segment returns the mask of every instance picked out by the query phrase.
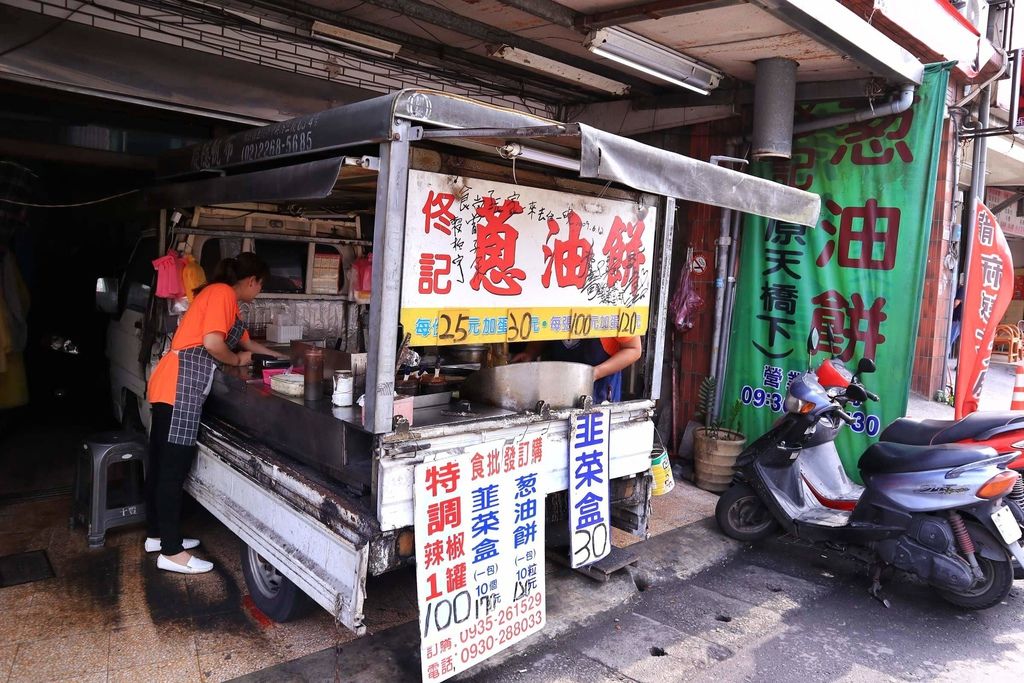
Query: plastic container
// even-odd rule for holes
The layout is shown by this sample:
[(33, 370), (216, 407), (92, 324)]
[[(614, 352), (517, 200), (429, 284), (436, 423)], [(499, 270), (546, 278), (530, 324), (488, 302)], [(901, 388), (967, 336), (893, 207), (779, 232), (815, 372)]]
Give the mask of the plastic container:
[(674, 479), (668, 454), (664, 448), (659, 446), (652, 450), (651, 455), (651, 468), (653, 479), (653, 485), (652, 494), (656, 496), (663, 495), (674, 489)]
[(264, 384), (271, 387), (271, 381), (272, 377), (288, 373), (288, 368), (266, 368), (262, 370), (262, 376)]
[(300, 375), (292, 373), (284, 373), (270, 377), (270, 385), (272, 390), (287, 396), (298, 397), (302, 396), (304, 391), (304, 378)]

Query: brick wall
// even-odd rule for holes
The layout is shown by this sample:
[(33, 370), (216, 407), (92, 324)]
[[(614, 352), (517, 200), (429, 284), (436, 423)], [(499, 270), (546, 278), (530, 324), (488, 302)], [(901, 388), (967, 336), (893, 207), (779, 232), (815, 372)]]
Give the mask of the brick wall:
[(949, 329), (949, 311), (950, 297), (955, 290), (952, 274), (944, 265), (951, 234), (951, 224), (958, 219), (952, 215), (952, 202), (956, 187), (956, 180), (953, 176), (953, 145), (957, 144), (949, 120), (943, 126), (935, 201), (928, 245), (927, 263), (923, 291), (920, 324), (915, 349), (911, 386), (911, 390), (928, 398), (934, 397), (935, 392), (945, 386), (945, 360)]
[[(703, 255), (707, 262), (707, 268), (703, 274), (691, 274), (696, 291), (705, 300), (692, 328), (684, 332), (676, 331), (673, 325), (669, 348), (666, 354), (666, 374), (674, 383), (673, 390), (665, 396), (671, 397), (672, 437), (672, 450), (675, 452), (687, 423), (697, 411), (698, 389), (702, 380), (710, 374), (710, 358), (714, 319), (715, 243), (719, 235), (721, 210), (701, 203), (680, 203), (679, 219), (674, 247), (672, 286), (673, 294), (678, 283), (680, 269), (685, 267), (688, 250), (692, 248), (695, 255)], [(708, 161), (712, 155), (725, 153), (726, 138), (737, 131), (735, 120), (702, 124), (691, 127), (688, 155), (699, 160)]]

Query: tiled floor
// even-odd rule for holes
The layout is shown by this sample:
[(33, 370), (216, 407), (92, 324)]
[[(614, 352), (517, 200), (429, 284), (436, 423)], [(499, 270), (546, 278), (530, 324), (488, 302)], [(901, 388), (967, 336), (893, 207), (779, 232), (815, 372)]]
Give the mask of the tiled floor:
[[(0, 590), (0, 683), (31, 681), (85, 681), (206, 682), (223, 681), (339, 644), (355, 637), (345, 628), (336, 628), (331, 617), (317, 606), (296, 622), (263, 626), (265, 620), (253, 618), (245, 605), (246, 590), (241, 571), (239, 543), (224, 527), (200, 510), (188, 519), (185, 531), (204, 540), (200, 555), (217, 563), (214, 573), (185, 577), (156, 570), (155, 557), (142, 550), (143, 533), (139, 528), (109, 533), (103, 550), (88, 551), (83, 530), (68, 530), (69, 498), (62, 497), (0, 506), (0, 555), (46, 548), (57, 577)], [(402, 571), (369, 581), (366, 620), (371, 633), (416, 618), (412, 572)]]

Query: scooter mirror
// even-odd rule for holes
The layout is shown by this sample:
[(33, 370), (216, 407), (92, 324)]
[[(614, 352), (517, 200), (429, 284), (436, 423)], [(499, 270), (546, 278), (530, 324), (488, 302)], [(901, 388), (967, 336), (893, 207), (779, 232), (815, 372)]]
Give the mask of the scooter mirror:
[(820, 335), (817, 329), (815, 328), (810, 331), (807, 340), (807, 352), (809, 356), (814, 355), (820, 343)]
[(857, 368), (857, 375), (863, 374), (872, 373), (876, 371), (876, 366), (873, 360), (868, 358), (862, 358), (859, 362)]
[(866, 401), (868, 397), (863, 387), (858, 384), (851, 383), (849, 387), (847, 388), (845, 393), (847, 398), (853, 401), (862, 403)]

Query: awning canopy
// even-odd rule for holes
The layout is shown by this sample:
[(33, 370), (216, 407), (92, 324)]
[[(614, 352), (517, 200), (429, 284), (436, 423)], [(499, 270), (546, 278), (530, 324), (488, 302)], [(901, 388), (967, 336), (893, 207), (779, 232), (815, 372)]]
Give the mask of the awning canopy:
[(159, 174), (169, 179), (214, 172), (221, 176), (178, 185), (178, 191), (157, 190), (149, 196), (183, 199), (192, 190), (209, 202), (288, 201), (287, 189), (303, 190), (292, 200), (315, 199), (327, 196), (332, 190), (331, 174), (338, 179), (337, 168), (322, 164), (313, 169), (313, 160), (338, 158), (356, 148), (393, 139), (402, 134), (395, 120), (408, 121), (413, 140), (430, 139), (432, 143), (454, 145), (494, 153), (509, 142), (521, 143), (522, 160), (579, 173), (580, 177), (616, 182), (636, 191), (702, 203), (809, 226), (817, 224), (821, 201), (817, 195), (641, 143), (581, 124), (565, 124), (431, 90), (407, 90), (217, 139), (195, 147), (170, 153), (160, 160)]

